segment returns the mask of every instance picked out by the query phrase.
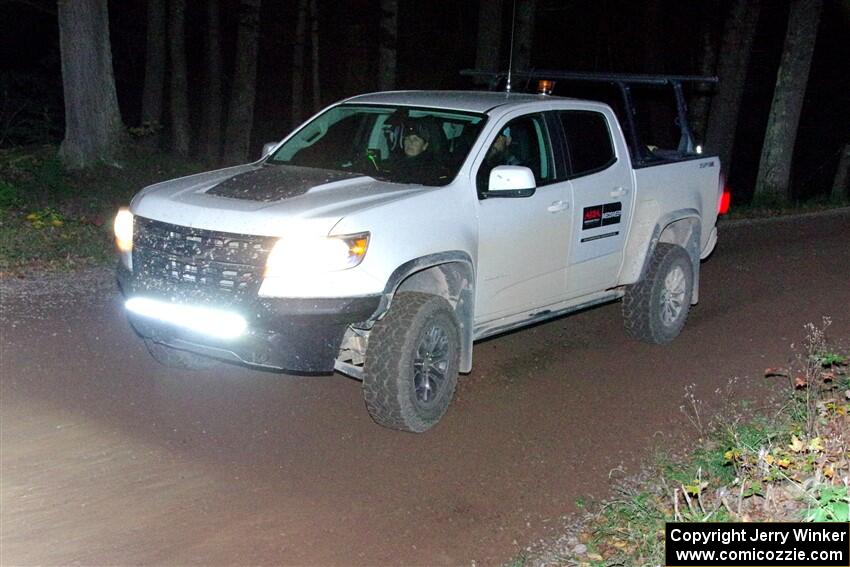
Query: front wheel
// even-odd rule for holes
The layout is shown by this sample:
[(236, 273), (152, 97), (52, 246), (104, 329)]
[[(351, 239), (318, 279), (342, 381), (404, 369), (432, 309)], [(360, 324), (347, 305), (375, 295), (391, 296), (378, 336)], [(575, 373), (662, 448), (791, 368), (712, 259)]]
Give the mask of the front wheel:
[(644, 279), (628, 288), (623, 299), (623, 312), (626, 331), (631, 337), (647, 342), (657, 344), (665, 344), (670, 342), (680, 334), (688, 315), (693, 289), (693, 269), (689, 255), (682, 247), (667, 243), (659, 243), (651, 259)]
[(364, 369), (363, 391), (368, 412), (378, 424), (395, 429), (422, 433), (434, 426), (445, 413), (453, 397), (458, 377), (460, 353), (460, 328), (452, 306), (443, 297), (417, 292), (404, 292), (397, 294), (387, 315), (376, 323), (370, 334)]

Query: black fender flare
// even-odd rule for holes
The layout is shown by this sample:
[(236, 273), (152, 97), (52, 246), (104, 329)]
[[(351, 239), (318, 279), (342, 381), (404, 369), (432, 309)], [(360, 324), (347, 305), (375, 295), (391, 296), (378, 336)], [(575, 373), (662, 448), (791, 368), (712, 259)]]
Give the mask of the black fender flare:
[(696, 222), (696, 230), (692, 231), (689, 240), (682, 245), (691, 259), (694, 282), (691, 303), (696, 304), (699, 298), (700, 241), (701, 237), (702, 220), (697, 209), (687, 208), (669, 212), (660, 217), (653, 231), (643, 263), (638, 280), (643, 280), (655, 249), (665, 230), (676, 222), (687, 220), (692, 220)]
[(467, 373), (471, 370), (472, 360), (474, 307), (475, 297), (475, 269), (473, 259), (467, 252), (460, 250), (453, 250), (423, 256), (407, 261), (394, 270), (388, 279), (381, 297), (380, 303), (372, 318), (374, 320), (380, 319), (390, 308), (394, 295), (403, 282), (414, 274), (433, 267), (448, 264), (457, 264), (463, 267), (466, 284), (460, 291), (455, 309), (461, 328), (461, 351), (460, 372)]

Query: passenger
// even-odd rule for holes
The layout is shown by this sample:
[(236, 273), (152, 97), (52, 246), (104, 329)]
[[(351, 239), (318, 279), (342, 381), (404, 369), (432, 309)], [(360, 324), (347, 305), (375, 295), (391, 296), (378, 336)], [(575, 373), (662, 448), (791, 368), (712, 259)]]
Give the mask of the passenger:
[(490, 173), (494, 167), (506, 165), (520, 165), (520, 160), (516, 158), (510, 150), (512, 140), (511, 133), (511, 129), (508, 125), (498, 135), (488, 150), (483, 163), (479, 170), (477, 177), (477, 184), (479, 191), (485, 191), (488, 189)]
[(510, 127), (505, 127), (496, 138), (488, 151), (485, 161), (491, 168), (498, 166), (505, 165), (517, 165), (521, 162), (510, 152), (510, 147), (512, 140)]

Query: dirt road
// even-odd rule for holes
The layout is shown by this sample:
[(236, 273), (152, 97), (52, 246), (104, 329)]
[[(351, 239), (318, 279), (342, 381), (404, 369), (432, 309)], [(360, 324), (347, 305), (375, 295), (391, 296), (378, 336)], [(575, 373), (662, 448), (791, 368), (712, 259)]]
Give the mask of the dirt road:
[(609, 471), (619, 466), (635, 471), (649, 447), (673, 430), (689, 427), (680, 410), (685, 386), (695, 382), (697, 395), (710, 402), (730, 377), (739, 376), (744, 390), (759, 391), (764, 367), (787, 361), (789, 344), (802, 338), (802, 325), (831, 315), (833, 337), (850, 339), (850, 211), (842, 213), (724, 228), (718, 250), (703, 267), (701, 304), (693, 311), (683, 335), (667, 348), (632, 342), (622, 331), (619, 304), (611, 304), (476, 345), (474, 373), (461, 379), (457, 398), (444, 421), (429, 433), (411, 436), (374, 426), (363, 406), (359, 383), (341, 376), (293, 377), (226, 366), (207, 373), (170, 371), (155, 364), (126, 323), (109, 273), (94, 271), (71, 286), (63, 279), (25, 283), (3, 282), (0, 406), (0, 554), (1, 564), (339, 564), (498, 564), (547, 531), (584, 494), (604, 494)]

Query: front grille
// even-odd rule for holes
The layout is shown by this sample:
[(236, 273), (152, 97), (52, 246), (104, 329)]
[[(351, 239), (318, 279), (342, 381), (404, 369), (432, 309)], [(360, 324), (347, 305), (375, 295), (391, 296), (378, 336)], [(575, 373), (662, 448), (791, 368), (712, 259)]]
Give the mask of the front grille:
[(199, 296), (217, 299), (238, 299), (248, 294), (255, 295), (261, 283), (266, 260), (275, 238), (202, 230), (136, 217), (134, 228), (133, 269), (135, 280), (141, 289), (179, 296)]

